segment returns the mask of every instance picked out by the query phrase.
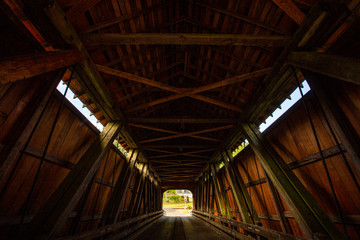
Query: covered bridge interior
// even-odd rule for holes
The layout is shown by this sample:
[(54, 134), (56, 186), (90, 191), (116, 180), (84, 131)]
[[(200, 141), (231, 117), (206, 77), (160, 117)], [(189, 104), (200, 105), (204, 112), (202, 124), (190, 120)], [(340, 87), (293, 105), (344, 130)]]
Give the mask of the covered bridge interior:
[[(2, 0), (0, 5), (0, 234), (2, 239), (154, 239), (152, 234), (141, 236), (164, 220), (162, 208), (162, 193), (168, 189), (189, 189), (195, 195), (191, 219), (226, 239), (360, 239), (360, 233), (360, 60), (359, 0), (221, 0)], [(258, 127), (306, 79), (312, 89), (284, 115), (265, 131), (260, 133)], [(100, 133), (56, 88), (61, 79), (104, 128)], [(160, 239), (205, 239), (202, 232), (189, 236), (170, 228), (170, 233)], [(235, 156), (233, 151), (243, 149)]]

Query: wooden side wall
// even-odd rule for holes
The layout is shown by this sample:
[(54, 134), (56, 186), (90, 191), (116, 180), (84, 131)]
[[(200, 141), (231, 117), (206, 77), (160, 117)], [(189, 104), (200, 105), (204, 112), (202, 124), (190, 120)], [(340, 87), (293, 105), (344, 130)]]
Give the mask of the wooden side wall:
[[(340, 219), (321, 158), (319, 152), (311, 126), (302, 101), (298, 101), (292, 108), (264, 133), (266, 138), (289, 166), (340, 230), (343, 231)], [(347, 168), (322, 114), (317, 103), (310, 92), (305, 97), (324, 155), (327, 156), (325, 161), (342, 210), (345, 216), (345, 223), (351, 239), (360, 239), (360, 194)], [(247, 187), (255, 208), (264, 227), (283, 232), (270, 191), (269, 185), (266, 181), (264, 171), (258, 159), (249, 145), (235, 157), (235, 162)], [(360, 88), (351, 84), (337, 81), (338, 102), (358, 134), (360, 134), (360, 127), (359, 123), (360, 115), (359, 100)], [(233, 215), (237, 220), (242, 221), (239, 211), (230, 189), (225, 169), (221, 168), (218, 174), (223, 178), (227, 195)], [(299, 236), (304, 236), (286, 203), (281, 199), (281, 204), (286, 218), (290, 225), (292, 234)], [(360, 182), (360, 174), (356, 170), (346, 152), (345, 156), (357, 178)], [(216, 206), (211, 207), (215, 209), (216, 214)]]
[[(88, 148), (100, 132), (66, 100), (54, 130), (43, 165), (31, 196), (28, 210), (23, 224), (27, 224), (55, 190)], [(11, 238), (12, 234), (19, 228), (18, 224), (24, 211), (24, 205), (34, 181), (35, 176), (53, 123), (61, 102), (62, 95), (56, 91), (49, 103), (39, 124), (34, 133), (17, 166), (15, 164), (18, 158), (14, 159), (11, 169), (0, 184), (3, 194), (0, 200), (0, 235)], [(70, 215), (61, 235), (67, 235), (95, 228), (99, 222), (113, 188), (119, 176), (121, 169), (127, 166), (126, 158), (113, 146), (105, 156), (91, 186), (90, 193), (86, 198), (86, 190), (78, 204)], [(44, 76), (40, 76), (35, 81), (24, 80), (8, 86), (1, 86), (0, 110), (2, 114), (0, 121), (1, 126), (0, 139), (1, 149), (6, 149), (10, 141), (16, 141), (22, 130), (26, 125), (30, 116), (24, 116), (24, 112), (29, 114), (34, 107), (31, 102), (41, 91), (41, 85), (46, 81), (46, 77), (53, 77), (54, 73)], [(118, 220), (124, 219), (129, 208), (132, 191), (128, 191)], [(131, 181), (130, 190), (134, 184), (136, 178), (141, 177), (136, 167)], [(84, 209), (81, 218), (80, 225), (75, 224), (76, 219), (82, 208)], [(11, 178), (8, 182), (11, 172), (13, 173)], [(139, 213), (144, 213), (143, 208)]]

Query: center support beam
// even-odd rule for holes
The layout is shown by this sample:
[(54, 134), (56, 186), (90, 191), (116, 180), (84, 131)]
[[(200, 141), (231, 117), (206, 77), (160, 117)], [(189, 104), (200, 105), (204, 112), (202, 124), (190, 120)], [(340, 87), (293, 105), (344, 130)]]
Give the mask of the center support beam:
[(289, 36), (277, 35), (254, 35), (232, 34), (198, 34), (176, 33), (173, 34), (169, 33), (123, 33), (119, 34), (115, 33), (102, 33), (100, 34), (83, 34), (81, 38), (84, 44), (91, 45), (112, 45), (135, 44), (143, 44), (152, 45), (165, 44), (188, 45), (223, 45), (246, 46), (285, 46), (291, 38)]
[(105, 209), (103, 215), (100, 225), (103, 226), (115, 223), (117, 220), (128, 189), (134, 172), (134, 168), (138, 155), (139, 151), (137, 149), (133, 149), (129, 151), (128, 157), (128, 166), (123, 168), (126, 168), (126, 173), (123, 175), (119, 175), (119, 177)]
[(324, 235), (332, 239), (345, 239), (342, 234), (334, 224), (301, 182), (291, 170), (280, 156), (262, 136), (257, 127), (252, 124), (242, 124), (243, 129), (251, 147), (260, 161), (264, 169), (286, 203), (291, 209), (299, 225), (306, 236), (311, 238), (315, 235)]
[(78, 202), (89, 183), (99, 168), (104, 157), (112, 145), (114, 140), (121, 128), (120, 124), (116, 122), (110, 122), (105, 127), (103, 131), (95, 141), (90, 146), (71, 171), (65, 178), (55, 191), (34, 217), (27, 230), (23, 236), (24, 238), (35, 237), (39, 239), (53, 239), (62, 228), (71, 212)]
[(227, 151), (223, 151), (222, 154), (224, 165), (232, 191), (235, 200), (240, 210), (241, 215), (243, 221), (247, 223), (261, 225), (260, 220), (256, 212), (249, 194), (246, 188), (242, 178), (236, 166), (234, 166), (232, 155)]

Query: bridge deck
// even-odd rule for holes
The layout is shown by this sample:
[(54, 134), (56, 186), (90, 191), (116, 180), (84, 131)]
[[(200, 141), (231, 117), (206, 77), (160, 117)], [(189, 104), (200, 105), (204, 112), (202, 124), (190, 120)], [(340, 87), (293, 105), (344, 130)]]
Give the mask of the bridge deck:
[(150, 239), (163, 240), (207, 240), (211, 239), (214, 240), (218, 240), (231, 239), (220, 235), (202, 221), (194, 216), (181, 217), (169, 216), (164, 216), (157, 222), (147, 230), (138, 237), (137, 240), (146, 240)]

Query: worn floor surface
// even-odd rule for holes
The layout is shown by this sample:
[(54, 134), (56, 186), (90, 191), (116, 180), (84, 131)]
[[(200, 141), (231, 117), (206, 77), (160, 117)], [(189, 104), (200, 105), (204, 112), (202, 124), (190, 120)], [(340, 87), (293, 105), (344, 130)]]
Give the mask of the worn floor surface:
[(203, 221), (193, 216), (181, 216), (183, 217), (175, 216), (162, 216), (160, 220), (153, 225), (138, 237), (137, 240), (175, 240), (213, 240), (224, 240), (229, 238), (224, 238), (219, 235), (213, 230), (206, 225)]

